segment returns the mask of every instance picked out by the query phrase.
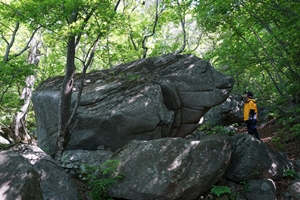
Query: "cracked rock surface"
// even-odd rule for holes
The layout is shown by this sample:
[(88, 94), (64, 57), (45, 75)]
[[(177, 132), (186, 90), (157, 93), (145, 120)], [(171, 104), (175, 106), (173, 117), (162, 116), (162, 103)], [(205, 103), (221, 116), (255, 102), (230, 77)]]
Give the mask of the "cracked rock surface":
[[(80, 104), (76, 115), (70, 128), (71, 136), (67, 149), (69, 150), (76, 149), (95, 150), (98, 146), (102, 145), (115, 151), (132, 140), (149, 140), (167, 137), (184, 137), (190, 134), (197, 128), (200, 118), (212, 107), (225, 101), (232, 89), (234, 83), (233, 79), (222, 74), (214, 69), (209, 62), (203, 60), (193, 55), (182, 55), (168, 54), (160, 57), (147, 58), (116, 66), (110, 69), (93, 72), (86, 75)], [(63, 77), (54, 77), (44, 82), (35, 90), (32, 98), (37, 121), (38, 145), (53, 152), (57, 136), (60, 94)], [(75, 105), (81, 80), (80, 76), (76, 76), (73, 90), (72, 105)]]

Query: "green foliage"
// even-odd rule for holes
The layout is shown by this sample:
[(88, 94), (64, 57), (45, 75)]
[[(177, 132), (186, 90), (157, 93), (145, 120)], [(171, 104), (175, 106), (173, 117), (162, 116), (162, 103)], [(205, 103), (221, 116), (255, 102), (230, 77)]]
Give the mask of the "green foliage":
[(198, 1), (194, 14), (198, 23), (211, 38), (215, 45), (204, 54), (204, 58), (212, 61), (213, 65), (226, 74), (233, 76), (236, 81), (234, 92), (240, 92), (245, 90), (252, 90), (257, 96), (268, 100), (267, 104), (274, 103), (274, 99), (287, 101), (289, 97), (299, 96), (299, 86), (298, 82), (300, 75), (298, 70), (299, 66), (299, 54), (300, 50), (293, 42), (299, 40), (299, 31), (295, 33), (295, 27), (300, 27), (299, 15), (300, 11), (299, 2), (280, 0), (275, 2), (270, 0), (262, 1), (238, 1), (231, 0), (219, 1), (210, 0), (206, 1)]
[(36, 67), (25, 62), (20, 60), (15, 59), (7, 63), (0, 63), (0, 75), (1, 73), (0, 80), (0, 122), (4, 124), (9, 125), (12, 121), (14, 115), (18, 110), (23, 103), (23, 99), (20, 99), (20, 95), (25, 85), (24, 81), (26, 77), (35, 73)]
[(49, 148), (51, 147), (45, 147), (41, 149), (47, 154), (52, 156), (53, 154), (54, 156), (54, 152)]
[(9, 148), (15, 144), (1, 144), (0, 142), (0, 150), (4, 150)]
[[(294, 109), (285, 109), (285, 112), (287, 112), (278, 119), (278, 123), (280, 123), (283, 127), (282, 133), (286, 132), (290, 134), (296, 135), (298, 138), (300, 135), (300, 126), (299, 122), (300, 110), (300, 106), (298, 105), (296, 105), (292, 108)], [(293, 111), (298, 117), (299, 118), (297, 118), (292, 115)]]
[(259, 175), (260, 174), (258, 170), (254, 169), (252, 169), (251, 174), (251, 175), (255, 177)]
[(282, 141), (284, 137), (285, 136), (281, 134), (281, 135), (276, 136), (271, 139), (271, 141), (274, 146), (276, 150), (280, 151), (284, 151), (285, 150), (285, 146), (286, 145), (282, 144)]
[(250, 188), (249, 187), (249, 183), (248, 185), (247, 181), (243, 181), (239, 183), (241, 184), (240, 185), (244, 186), (243, 187), (242, 191), (241, 191), (238, 193), (242, 194), (244, 197), (246, 193), (251, 192)]
[(127, 77), (130, 81), (137, 80), (141, 77), (138, 75), (130, 75)]
[(291, 132), (292, 130), (292, 133), (300, 137), (300, 124), (294, 124), (290, 129)]
[(21, 87), (25, 85), (24, 81), (26, 77), (30, 75), (34, 75), (36, 67), (33, 65), (25, 63), (27, 62), (22, 60), (15, 60), (5, 63), (4, 62), (0, 63), (0, 75), (1, 73), (0, 80), (0, 98), (1, 96), (0, 101), (1, 103), (5, 95), (8, 91), (7, 89), (12, 89), (10, 88), (16, 86)]
[(116, 160), (108, 160), (99, 167), (99, 166), (84, 165), (81, 172), (83, 176), (83, 180), (87, 181), (88, 184), (91, 191), (90, 190), (89, 195), (92, 199), (99, 200), (108, 200), (112, 199), (107, 196), (107, 188), (111, 187), (117, 180), (124, 178), (124, 176), (120, 174), (117, 173), (117, 168), (120, 164), (120, 161)]
[(219, 186), (213, 185), (210, 191), (218, 197), (219, 197), (225, 194), (231, 194), (231, 191), (229, 187), (227, 186)]
[[(148, 49), (147, 57), (154, 56), (177, 51), (182, 45), (184, 33), (180, 23), (181, 18), (185, 23), (186, 48), (184, 52), (198, 55), (211, 62), (220, 71), (235, 78), (236, 82), (233, 92), (239, 92), (251, 89), (260, 100), (259, 105), (271, 105), (285, 111), (285, 106), (289, 103), (288, 97), (297, 102), (299, 95), (299, 55), (300, 51), (298, 47), (300, 22), (299, 17), (300, 9), (299, 2), (282, 0), (274, 1), (236, 1), (232, 0), (216, 1), (212, 0), (202, 1), (183, 0), (178, 2), (169, 0), (161, 1), (156, 6), (156, 1), (121, 1), (117, 10), (114, 9), (118, 1), (70, 0), (33, 0), (29, 1), (9, 1), (1, 2), (0, 11), (0, 55), (4, 55), (10, 43), (14, 27), (17, 22), (23, 27), (16, 36), (14, 46), (10, 49), (9, 62), (0, 64), (0, 122), (9, 124), (21, 103), (19, 97), (25, 76), (34, 72), (38, 80), (36, 84), (50, 77), (64, 74), (66, 64), (67, 42), (67, 37), (71, 35), (77, 35), (77, 42), (75, 65), (79, 73), (95, 44), (98, 44), (89, 70), (105, 69), (121, 63), (139, 59), (143, 57), (143, 40), (148, 36), (144, 43)], [(24, 48), (31, 34), (39, 26), (43, 27), (37, 33), (40, 37), (42, 45), (39, 51), (41, 56), (38, 68), (27, 65), (27, 50), (22, 57), (15, 59), (20, 49)], [(299, 121), (293, 112), (288, 110), (283, 121), (284, 125), (296, 135), (300, 135)], [(220, 126), (203, 128), (208, 134), (223, 133), (231, 134)], [(73, 22), (69, 20), (73, 13), (77, 13), (77, 20)], [(139, 77), (126, 77), (134, 82)], [(300, 114), (299, 105), (296, 109), (296, 116)], [(154, 32), (155, 18), (158, 17)], [(274, 113), (277, 117), (283, 112)]]
[(232, 191), (228, 194), (230, 194), (229, 197), (230, 200), (236, 200), (239, 195), (240, 197), (241, 198), (240, 194), (241, 195), (245, 198), (246, 198), (246, 193), (251, 192), (251, 190), (249, 188), (249, 183), (248, 185), (247, 181), (243, 181), (239, 183), (241, 184), (240, 185), (243, 187), (242, 190), (238, 190)]
[(204, 123), (199, 126), (198, 130), (202, 131), (206, 133), (206, 135), (216, 134), (220, 134), (220, 133), (224, 134), (224, 133), (229, 135), (233, 135), (234, 133), (234, 131), (226, 129), (226, 127), (218, 125), (214, 125), (210, 123)]
[(284, 171), (283, 175), (286, 177), (294, 178), (298, 178), (298, 174), (297, 171), (296, 171), (293, 169), (288, 169)]

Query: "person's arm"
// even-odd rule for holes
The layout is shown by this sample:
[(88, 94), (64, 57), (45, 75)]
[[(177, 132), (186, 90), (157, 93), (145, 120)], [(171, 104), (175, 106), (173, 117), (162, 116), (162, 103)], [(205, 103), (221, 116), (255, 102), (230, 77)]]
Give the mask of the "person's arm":
[(244, 106), (244, 120), (245, 122), (249, 120), (249, 114), (250, 110), (249, 107), (249, 103), (245, 103)]
[(258, 120), (258, 115), (256, 103), (252, 101), (250, 101), (249, 104), (249, 110), (251, 117), (253, 115), (254, 118), (257, 122)]
[(258, 121), (258, 111), (256, 103), (255, 105), (255, 109), (256, 117), (256, 121)]

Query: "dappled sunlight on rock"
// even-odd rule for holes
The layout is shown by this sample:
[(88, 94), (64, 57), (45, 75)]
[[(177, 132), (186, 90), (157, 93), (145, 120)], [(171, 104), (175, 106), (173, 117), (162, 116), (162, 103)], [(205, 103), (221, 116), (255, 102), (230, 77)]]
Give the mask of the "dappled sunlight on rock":
[(171, 171), (179, 167), (182, 163), (182, 159), (184, 159), (187, 155), (188, 153), (189, 155), (190, 151), (192, 151), (193, 148), (195, 148), (195, 146), (199, 145), (200, 141), (191, 141), (189, 145), (188, 143), (186, 146), (186, 148), (183, 152), (179, 152), (181, 153), (175, 158), (173, 164), (172, 162), (168, 168), (167, 167), (168, 171)]
[[(237, 181), (249, 180), (253, 179), (264, 178), (270, 178), (274, 180), (282, 179), (283, 174), (287, 167), (293, 168), (293, 165), (287, 157), (281, 153), (277, 152), (270, 148), (264, 143), (256, 139), (247, 133), (244, 133), (233, 136), (234, 140), (233, 149), (233, 157), (235, 158), (230, 164), (228, 169), (226, 173), (226, 177), (232, 180)], [(256, 170), (254, 174), (252, 170)]]
[[(149, 141), (139, 141), (135, 140), (131, 142), (115, 154), (113, 158), (121, 161), (121, 165), (118, 168), (118, 173), (126, 175), (124, 179), (110, 189), (109, 194), (114, 198), (137, 199), (154, 199), (158, 198), (171, 199), (191, 199), (195, 198), (200, 194), (205, 191), (221, 177), (225, 172), (230, 160), (231, 148), (231, 144), (228, 137), (224, 135), (220, 135), (219, 137), (211, 136), (202, 141), (195, 141), (178, 138), (166, 138)], [(141, 178), (136, 179), (137, 176)]]
[[(167, 137), (184, 137), (190, 134), (197, 128), (200, 118), (212, 107), (225, 101), (234, 86), (234, 79), (216, 71), (210, 63), (193, 55), (180, 55), (172, 53), (157, 57), (152, 57), (138, 60), (116, 66), (108, 70), (97, 71), (86, 74), (80, 102), (76, 113), (70, 127), (72, 133), (66, 149), (76, 149), (95, 150), (100, 144), (115, 151), (134, 139), (141, 140), (149, 140)], [(37, 119), (37, 132), (39, 145), (43, 148), (47, 148), (54, 152), (59, 124), (57, 119), (59, 115), (60, 88), (63, 77), (57, 77), (41, 83), (34, 92), (32, 99)], [(81, 76), (76, 74), (74, 82), (75, 91), (72, 96), (72, 106), (75, 106), (81, 82)]]

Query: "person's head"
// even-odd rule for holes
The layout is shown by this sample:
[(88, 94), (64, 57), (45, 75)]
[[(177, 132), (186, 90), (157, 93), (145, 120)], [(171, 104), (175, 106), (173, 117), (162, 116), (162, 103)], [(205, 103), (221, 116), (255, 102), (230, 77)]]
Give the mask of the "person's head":
[(252, 92), (248, 91), (249, 92), (245, 92), (245, 97), (248, 98), (253, 98), (254, 94)]

